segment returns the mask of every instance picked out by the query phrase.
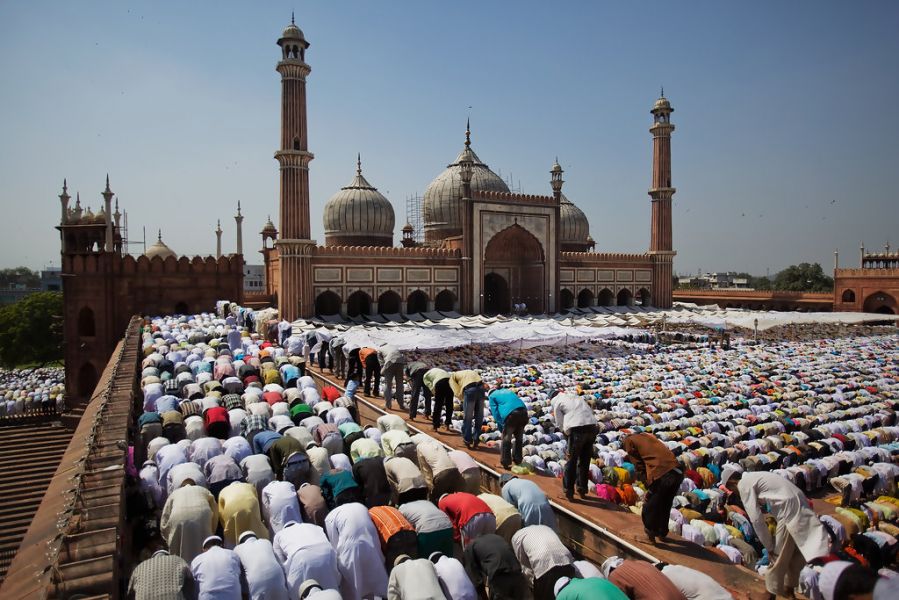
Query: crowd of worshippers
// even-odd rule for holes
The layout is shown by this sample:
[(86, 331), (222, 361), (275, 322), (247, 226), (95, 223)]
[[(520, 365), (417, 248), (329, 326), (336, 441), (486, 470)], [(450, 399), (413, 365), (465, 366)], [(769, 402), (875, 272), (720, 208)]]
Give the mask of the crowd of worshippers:
[[(220, 526), (226, 545), (234, 545), (243, 530), (264, 533), (271, 524), (271, 509), (266, 507), (266, 486), (273, 484), (289, 484), (293, 491), (284, 497), (296, 497), (300, 525), (315, 521), (306, 511), (302, 496), (316, 493), (321, 495), (320, 511), (333, 510), (343, 505), (361, 503), (369, 508), (391, 504), (402, 509), (413, 502), (422, 502), (449, 516), (453, 538), (466, 549), (463, 553), (455, 552), (476, 592), (483, 595), (485, 588), (492, 597), (503, 598), (503, 578), (492, 581), (483, 571), (479, 574), (473, 553), (468, 551), (490, 526), (481, 529), (480, 521), (490, 521), (487, 511), (471, 514), (474, 509), (458, 510), (472, 518), (461, 523), (448, 507), (447, 501), (460, 493), (474, 496), (479, 487), (477, 465), (463, 452), (447, 452), (431, 438), (421, 434), (410, 437), (402, 418), (391, 415), (376, 428), (359, 428), (352, 395), (373, 357), (385, 373), (384, 400), (390, 406), (392, 394), (388, 383), (393, 375), (397, 402), (414, 417), (424, 403), (424, 413), (432, 412), (433, 427), (441, 424), (438, 406), (441, 398), (448, 396), (443, 424), (461, 430), (465, 443), (474, 446), (490, 437), (489, 430), (494, 429), (500, 434), (503, 464), (523, 463), (522, 432), (528, 428), (530, 436), (557, 435), (567, 458), (562, 460), (563, 482), (566, 494), (570, 499), (576, 486), (579, 494), (598, 493), (610, 484), (597, 482), (616, 477), (625, 482), (630, 476), (636, 508), (642, 508), (647, 537), (664, 539), (670, 530), (689, 534), (691, 527), (700, 530), (708, 544), (707, 534), (713, 532), (717, 541), (729, 536), (727, 545), (740, 548), (742, 540), (746, 554), (757, 553), (772, 592), (796, 587), (799, 572), (808, 561), (814, 564), (803, 571), (805, 589), (820, 589), (815, 580), (822, 577), (826, 585), (824, 557), (850, 558), (858, 562), (852, 566), (888, 566), (895, 557), (896, 540), (885, 526), (896, 513), (890, 502), (895, 502), (895, 471), (884, 468), (873, 474), (848, 473), (862, 478), (849, 477), (848, 489), (862, 489), (857, 500), (868, 500), (875, 489), (887, 488), (890, 493), (866, 504), (878, 506), (882, 520), (873, 528), (870, 523), (855, 530), (874, 543), (860, 551), (853, 546), (865, 546), (852, 529), (835, 518), (834, 523), (844, 526), (842, 533), (833, 523), (829, 523), (831, 535), (851, 537), (852, 545), (827, 544), (827, 552), (815, 553), (824, 548), (823, 538), (803, 532), (801, 538), (791, 529), (792, 537), (805, 540), (798, 549), (782, 546), (787, 536), (778, 531), (776, 548), (772, 537), (753, 533), (767, 517), (774, 517), (779, 528), (788, 530), (793, 515), (770, 510), (771, 506), (782, 503), (783, 498), (764, 501), (769, 507), (768, 514), (761, 517), (756, 505), (739, 502), (740, 488), (728, 489), (740, 479), (721, 480), (717, 490), (723, 495), (730, 491), (736, 504), (706, 503), (705, 510), (687, 524), (675, 514), (690, 516), (687, 508), (672, 509), (672, 504), (678, 504), (686, 485), (693, 497), (705, 500), (693, 478), (695, 473), (700, 473), (700, 483), (705, 473), (694, 468), (684, 469), (684, 450), (676, 457), (670, 450), (672, 439), (660, 443), (654, 436), (644, 434), (658, 445), (659, 456), (663, 448), (667, 453), (660, 472), (649, 465), (657, 456), (647, 455), (641, 464), (640, 453), (632, 447), (627, 449), (627, 439), (639, 440), (641, 435), (626, 436), (643, 428), (617, 426), (614, 432), (621, 434), (605, 440), (597, 436), (607, 422), (598, 416), (597, 407), (603, 401), (603, 394), (591, 398), (582, 385), (572, 386), (556, 377), (556, 383), (577, 392), (554, 395), (552, 391), (544, 395), (551, 404), (544, 414), (535, 415), (534, 404), (528, 401), (528, 387), (545, 390), (550, 387), (533, 374), (536, 367), (528, 366), (519, 382), (514, 375), (506, 382), (494, 382), (493, 391), (487, 397), (483, 378), (476, 372), (468, 370), (427, 374), (435, 370), (423, 364), (416, 369), (415, 360), (407, 362), (402, 354), (389, 348), (373, 349), (360, 348), (358, 354), (337, 345), (335, 356), (343, 354), (346, 360), (344, 364), (338, 359), (331, 363), (322, 348), (332, 349), (339, 337), (316, 331), (299, 336), (290, 335), (280, 344), (235, 328), (225, 320), (204, 317), (191, 320), (159, 320), (151, 323), (145, 336), (145, 358), (143, 377), (145, 412), (141, 417), (141, 441), (135, 448), (135, 459), (139, 465), (145, 457), (154, 457), (156, 462), (144, 463), (140, 478), (144, 495), (157, 510), (162, 509), (160, 520), (163, 536), (170, 546), (181, 544), (182, 532), (171, 538), (172, 529), (166, 509), (184, 481), (193, 483), (193, 494), (200, 494), (199, 489), (207, 488), (213, 499), (209, 510), (218, 509), (216, 520), (205, 529), (191, 532), (187, 536), (197, 545)], [(522, 588), (510, 588), (518, 595), (523, 588), (532, 587), (535, 597), (552, 597), (555, 592), (573, 594), (565, 597), (605, 597), (592, 590), (590, 596), (573, 595), (582, 583), (578, 579), (597, 579), (581, 572), (563, 573), (551, 569), (536, 575), (514, 542), (514, 534), (503, 536), (498, 509), (482, 496), (493, 517), (493, 529), (511, 550), (524, 577), (517, 580), (529, 582)], [(338, 371), (343, 367), (349, 390), (345, 396), (330, 385), (320, 389), (300, 368), (310, 357), (308, 351), (323, 367)], [(248, 523), (243, 515), (225, 519), (228, 494), (223, 491), (241, 483), (250, 484), (231, 507), (253, 504), (247, 498), (255, 494), (255, 508), (265, 522)], [(401, 553), (389, 550), (387, 542), (392, 536), (385, 537), (379, 530), (377, 518), (369, 514), (384, 556), (385, 580), (393, 587), (394, 565), (401, 557), (397, 554), (416, 555), (412, 550)], [(366, 595), (355, 590), (353, 580), (342, 574), (337, 588), (347, 597), (362, 597)], [(778, 474), (773, 478), (792, 487), (776, 492), (786, 494), (801, 504), (804, 497), (800, 491)], [(817, 534), (825, 531), (812, 511), (802, 515), (804, 527), (812, 527)], [(331, 540), (338, 557), (342, 556), (337, 539), (338, 533), (329, 529), (326, 519), (317, 525), (325, 527), (325, 541)], [(282, 561), (293, 598), (305, 581), (296, 575), (290, 585), (291, 574), (286, 562)], [(714, 472), (714, 466), (729, 465), (731, 474), (738, 472), (740, 463), (706, 462), (698, 468)], [(420, 546), (423, 533), (412, 515), (403, 515), (416, 535), (416, 545)], [(594, 458), (597, 448), (608, 450), (608, 443), (617, 448), (611, 455)], [(509, 491), (510, 497), (504, 500), (523, 516), (525, 512)], [(418, 476), (424, 484), (405, 489), (401, 482), (408, 482)], [(403, 393), (403, 373), (407, 376), (411, 394), (408, 401)], [(553, 589), (562, 577), (568, 577), (576, 584)], [(878, 383), (887, 391), (896, 381), (886, 377)], [(721, 524), (722, 504), (727, 507), (727, 525)], [(446, 556), (453, 557), (455, 548), (446, 547), (439, 550)], [(416, 401), (416, 373), (421, 376), (417, 387), (423, 404)], [(659, 438), (677, 427), (658, 428)], [(856, 569), (847, 569), (842, 578), (848, 582)], [(416, 468), (403, 475), (392, 472), (410, 466)], [(661, 424), (674, 424), (676, 415), (660, 420)], [(454, 411), (461, 419), (450, 420), (449, 415), (460, 405), (463, 411)], [(378, 381), (373, 381), (374, 386), (367, 390), (370, 395), (379, 391)], [(760, 491), (745, 492), (741, 495), (762, 498)], [(855, 397), (854, 392), (843, 387), (840, 391), (844, 396)], [(852, 511), (864, 512), (862, 508), (848, 507), (847, 514), (857, 517)], [(444, 583), (441, 597), (468, 597), (448, 594)], [(505, 483), (503, 490), (516, 482), (531, 483), (516, 479)], [(424, 390), (428, 390), (435, 401), (433, 408)], [(308, 598), (319, 592), (310, 584)], [(434, 447), (441, 460), (428, 456)], [(895, 448), (886, 454), (887, 460), (899, 450)], [(875, 453), (865, 458), (880, 459), (882, 455)], [(322, 344), (314, 352), (312, 340)], [(891, 464), (887, 462), (876, 462), (872, 467)], [(625, 490), (628, 482), (613, 487)], [(640, 597), (638, 592), (630, 591), (629, 597)], [(633, 413), (627, 413), (620, 418), (633, 418)], [(612, 467), (616, 455), (620, 466)], [(277, 532), (272, 528), (267, 531), (272, 537)], [(193, 497), (193, 508), (201, 504)], [(424, 558), (421, 548), (417, 547), (418, 555)], [(413, 597), (395, 593), (393, 597)], [(807, 546), (817, 544), (816, 549), (809, 550)], [(706, 457), (708, 453), (698, 452), (699, 457)], [(485, 426), (485, 411), (490, 424)], [(878, 476), (872, 487), (872, 475)], [(236, 515), (246, 514), (234, 508)], [(890, 405), (889, 416), (895, 417)], [(836, 548), (841, 554), (829, 553)], [(355, 569), (341, 566), (342, 571)], [(479, 513), (486, 517), (475, 519)], [(687, 482), (694, 482), (692, 490)], [(202, 484), (196, 483), (203, 476)]]
[(43, 367), (28, 369), (0, 369), (0, 417), (13, 417), (61, 412), (64, 405), (64, 369), (60, 367)]

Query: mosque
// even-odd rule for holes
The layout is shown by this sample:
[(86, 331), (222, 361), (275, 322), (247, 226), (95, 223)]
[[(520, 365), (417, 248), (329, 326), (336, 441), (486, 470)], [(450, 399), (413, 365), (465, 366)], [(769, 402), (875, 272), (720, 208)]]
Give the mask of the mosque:
[(287, 320), (332, 315), (354, 318), (438, 310), (472, 314), (508, 313), (523, 303), (530, 314), (553, 313), (576, 306), (640, 305), (668, 308), (672, 301), (672, 266), (671, 201), (675, 190), (671, 185), (671, 103), (662, 95), (651, 109), (653, 149), (650, 244), (647, 252), (638, 254), (597, 252), (585, 214), (563, 194), (563, 171), (557, 160), (549, 170), (549, 194), (537, 195), (516, 193), (473, 151), (469, 127), (460, 154), (427, 187), (423, 201), (423, 236), (417, 236), (411, 224), (402, 227), (400, 247), (394, 247), (396, 220), (392, 204), (365, 176), (358, 161), (355, 176), (329, 199), (324, 209), (324, 246), (310, 239), (309, 182), (311, 154), (307, 134), (306, 81), (311, 69), (305, 58), (310, 43), (292, 20), (277, 42), (282, 54), (276, 68), (282, 80), (280, 149), (274, 154), (280, 165), (280, 204), (279, 227), (269, 221), (261, 232), (268, 298)]
[(596, 252), (585, 214), (563, 194), (563, 170), (556, 160), (549, 170), (549, 194), (537, 195), (516, 193), (474, 153), (468, 128), (460, 154), (427, 186), (423, 202), (423, 236), (408, 225), (402, 227), (400, 245), (394, 246), (396, 221), (393, 207), (364, 174), (359, 160), (351, 180), (328, 200), (324, 210), (324, 245), (310, 239), (309, 147), (307, 134), (306, 81), (311, 69), (305, 58), (309, 44), (292, 19), (277, 42), (282, 56), (276, 67), (282, 81), (280, 149), (274, 154), (280, 166), (280, 210), (278, 227), (270, 219), (261, 232), (266, 290), (245, 298), (243, 283), (245, 268), (240, 205), (235, 216), (236, 252), (222, 254), (220, 225), (216, 228), (217, 246), (215, 256), (181, 257), (159, 237), (141, 256), (130, 255), (118, 203), (107, 178), (97, 212), (83, 206), (77, 194), (73, 206), (65, 181), (60, 198), (61, 214), (59, 224), (64, 302), (66, 397), (75, 407), (84, 405), (98, 384), (100, 373), (133, 315), (189, 313), (211, 309), (217, 300), (225, 299), (260, 306), (278, 306), (282, 319), (387, 316), (433, 311), (484, 314), (508, 313), (524, 304), (530, 314), (553, 313), (573, 307), (624, 305), (671, 307), (672, 271), (671, 200), (671, 104), (663, 95), (651, 107), (653, 148), (651, 237), (648, 252), (637, 254)]

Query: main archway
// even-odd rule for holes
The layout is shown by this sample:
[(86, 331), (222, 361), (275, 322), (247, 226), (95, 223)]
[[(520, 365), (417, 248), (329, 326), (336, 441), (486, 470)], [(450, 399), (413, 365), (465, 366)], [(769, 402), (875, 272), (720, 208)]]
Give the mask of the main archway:
[(510, 313), (513, 304), (525, 304), (529, 313), (538, 314), (545, 312), (546, 283), (545, 276), (545, 255), (541, 244), (535, 236), (519, 225), (515, 224), (497, 233), (487, 244), (484, 255), (484, 311), (490, 313)]

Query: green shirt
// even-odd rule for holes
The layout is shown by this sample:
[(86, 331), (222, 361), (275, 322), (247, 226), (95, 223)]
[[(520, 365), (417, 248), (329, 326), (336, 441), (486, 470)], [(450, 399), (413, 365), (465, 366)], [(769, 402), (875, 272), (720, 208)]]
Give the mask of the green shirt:
[(594, 578), (581, 579), (577, 578), (571, 580), (560, 592), (555, 600), (628, 600), (628, 596), (622, 591), (608, 580), (594, 577)]

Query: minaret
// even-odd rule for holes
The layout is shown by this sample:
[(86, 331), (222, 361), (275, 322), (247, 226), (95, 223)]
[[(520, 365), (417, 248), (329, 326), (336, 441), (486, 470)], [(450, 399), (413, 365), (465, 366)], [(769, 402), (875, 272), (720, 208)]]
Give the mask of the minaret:
[(68, 220), (68, 203), (71, 198), (67, 191), (67, 181), (65, 178), (63, 186), (62, 192), (59, 197), (61, 204), (61, 219), (60, 224), (65, 225)]
[(282, 85), (281, 106), (281, 148), (274, 154), (280, 165), (280, 238), (276, 244), (280, 263), (280, 277), (278, 295), (280, 317), (289, 321), (312, 315), (314, 311), (311, 278), (311, 257), (315, 244), (310, 238), (309, 186), (308, 164), (314, 157), (308, 150), (306, 106), (306, 78), (312, 69), (305, 61), (305, 51), (309, 46), (302, 32), (295, 24), (292, 15), (291, 24), (286, 27), (277, 43), (283, 52), (276, 69), (281, 76)]
[(559, 300), (560, 294), (560, 270), (561, 234), (561, 205), (562, 189), (564, 182), (562, 176), (564, 172), (556, 157), (550, 171), (551, 179), (551, 187), (553, 191), (553, 196), (555, 200), (554, 210), (555, 228), (555, 240), (554, 255), (556, 256), (554, 277), (555, 285), (553, 289), (549, 290), (549, 298), (544, 299), (547, 312), (556, 312), (560, 310)]
[(473, 298), (476, 287), (473, 280), (473, 261), (474, 257), (473, 236), (473, 220), (471, 194), (471, 182), (473, 175), (473, 158), (470, 146), (470, 120), (466, 125), (466, 139), (462, 157), (459, 163), (462, 186), (461, 196), (462, 212), (462, 245), (460, 293), (459, 303), (461, 314), (475, 314), (481, 312), (483, 308), (480, 298)]
[(238, 200), (237, 211), (235, 216), (236, 228), (236, 254), (243, 256), (242, 245), (242, 224), (244, 217), (242, 216), (240, 203)]
[(672, 214), (671, 209), (672, 197), (676, 190), (671, 186), (671, 135), (675, 128), (670, 121), (670, 116), (673, 110), (662, 89), (661, 97), (655, 102), (651, 112), (655, 121), (649, 130), (653, 137), (652, 186), (648, 192), (651, 198), (652, 206), (650, 252), (653, 263), (652, 305), (662, 308), (669, 308), (672, 303), (672, 278), (673, 258), (677, 253), (673, 250), (672, 233)]
[(215, 232), (217, 241), (216, 244), (216, 257), (217, 259), (221, 258), (222, 254), (222, 231), (220, 223), (220, 220), (217, 220), (217, 226)]
[(110, 188), (108, 173), (106, 179), (106, 186), (104, 192), (102, 193), (105, 203), (105, 218), (106, 222), (105, 241), (105, 252), (110, 253), (113, 251), (113, 221), (111, 201), (114, 195)]

